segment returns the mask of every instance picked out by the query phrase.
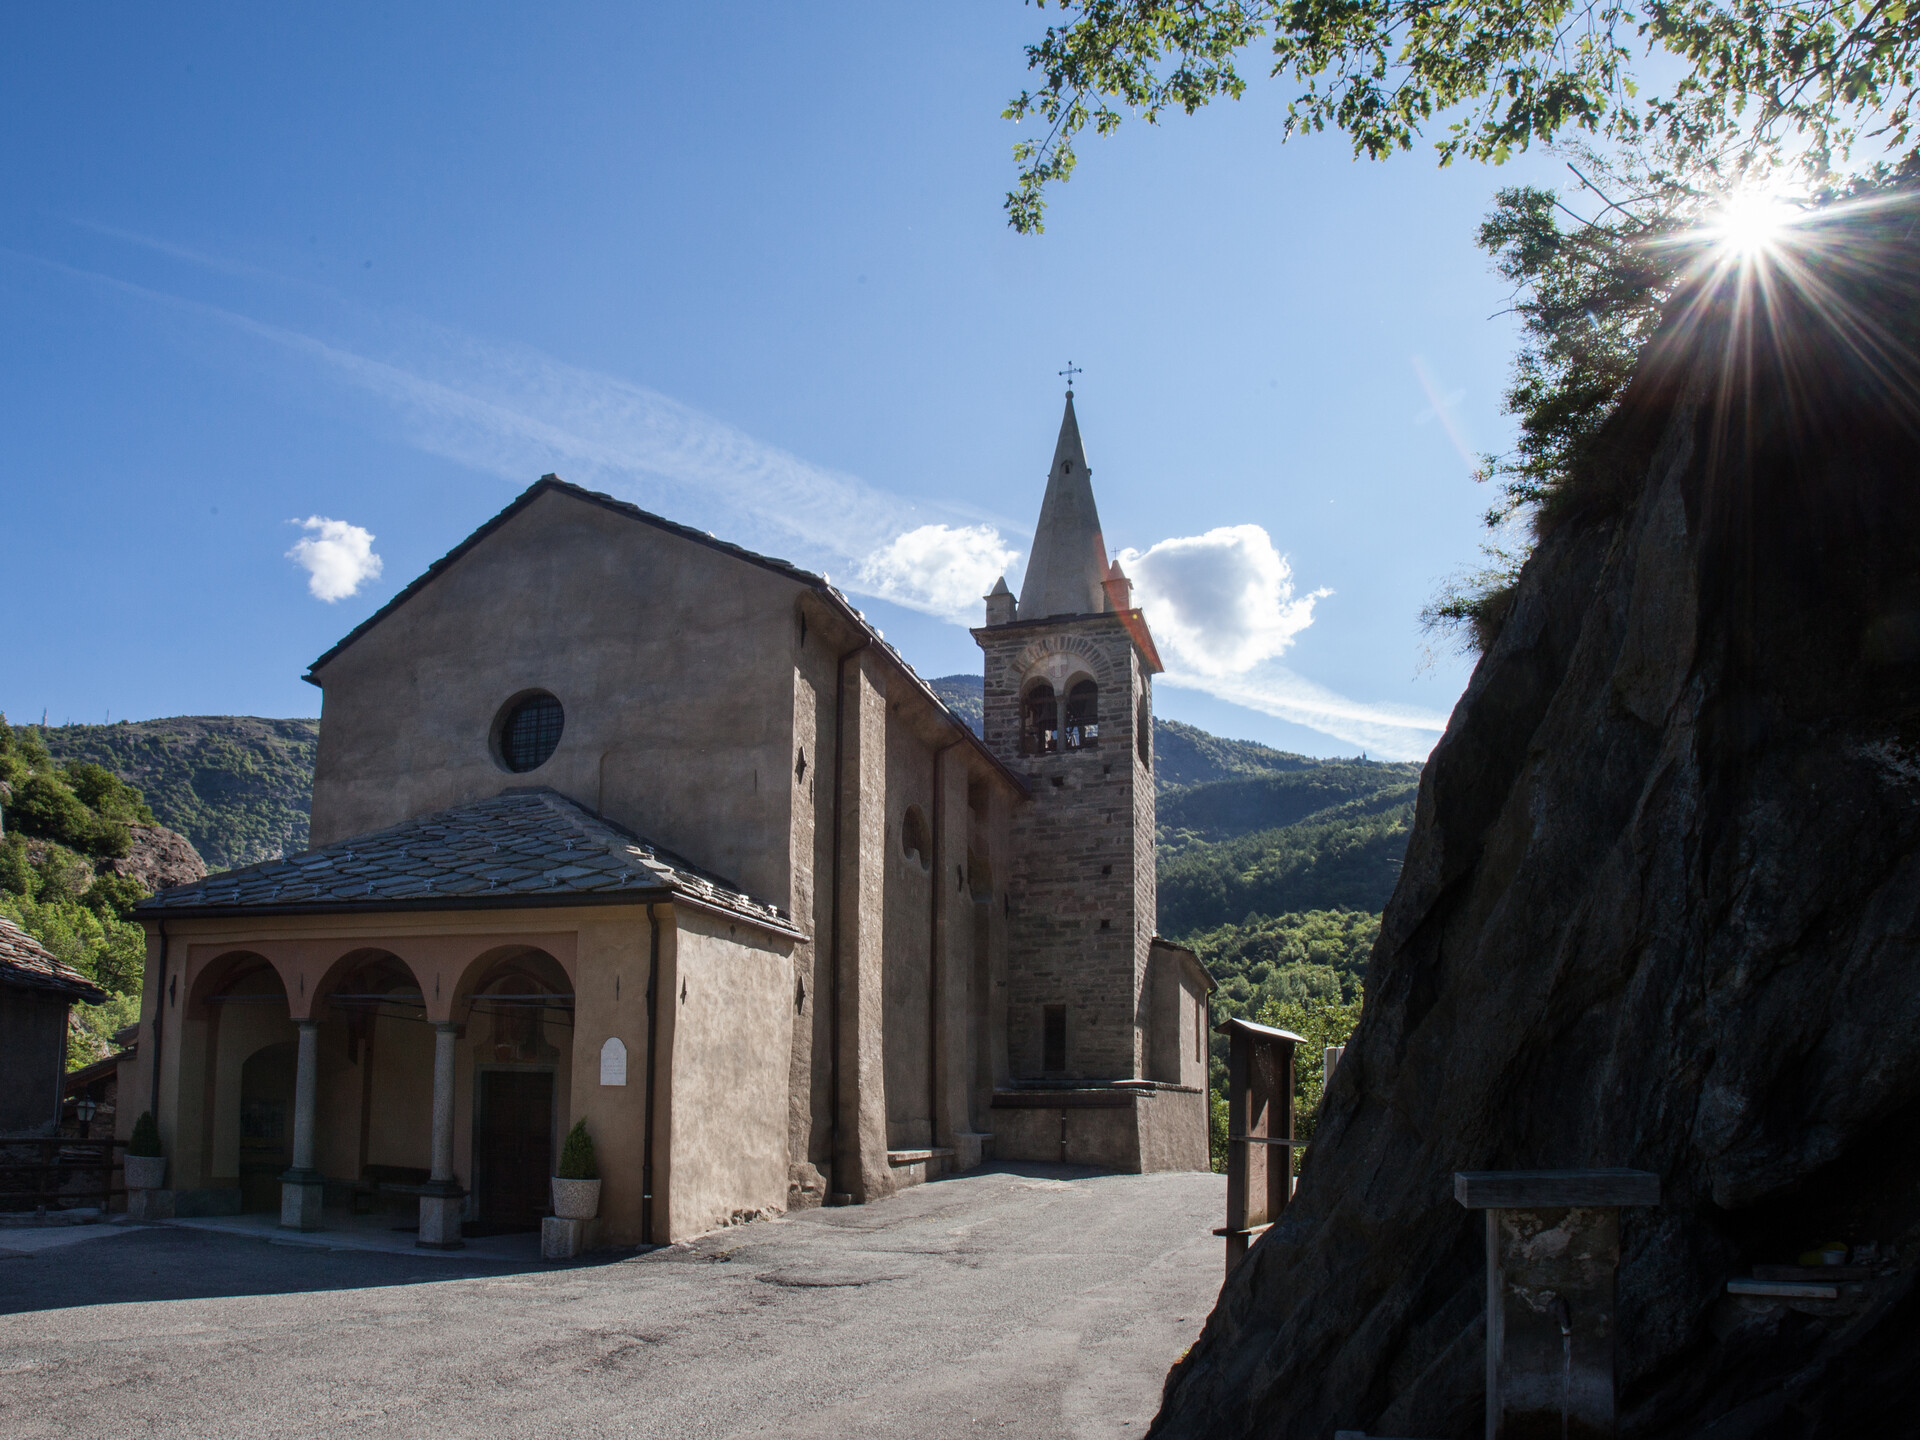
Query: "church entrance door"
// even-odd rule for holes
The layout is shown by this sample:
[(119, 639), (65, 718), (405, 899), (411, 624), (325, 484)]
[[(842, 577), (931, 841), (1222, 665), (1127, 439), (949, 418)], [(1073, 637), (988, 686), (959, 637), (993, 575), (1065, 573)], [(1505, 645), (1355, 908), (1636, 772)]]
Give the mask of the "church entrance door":
[(245, 1060), (241, 1069), (239, 1157), (238, 1169), (244, 1212), (278, 1212), (281, 1207), (281, 1176), (291, 1163), (292, 1111), (296, 1076), (297, 1048), (292, 1042), (266, 1046)]
[(553, 1122), (554, 1072), (549, 1069), (489, 1069), (480, 1072), (478, 1113), (476, 1119), (475, 1172), (478, 1219), (484, 1225), (532, 1228), (550, 1211), (550, 1180), (553, 1163)]

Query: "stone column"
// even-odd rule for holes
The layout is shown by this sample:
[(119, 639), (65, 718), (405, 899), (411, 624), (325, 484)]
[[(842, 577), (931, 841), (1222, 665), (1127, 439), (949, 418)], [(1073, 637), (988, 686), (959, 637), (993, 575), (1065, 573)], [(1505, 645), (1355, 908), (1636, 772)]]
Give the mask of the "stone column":
[(310, 1232), (321, 1227), (324, 1179), (314, 1165), (315, 1123), (317, 1104), (317, 1020), (307, 1019), (296, 1022), (298, 1042), (291, 1169), (283, 1173), (281, 1227)]
[(1455, 1175), (1455, 1197), (1464, 1207), (1486, 1211), (1487, 1281), (1486, 1438), (1492, 1440), (1554, 1434), (1601, 1440), (1615, 1435), (1615, 1276), (1620, 1254), (1619, 1207), (1657, 1205), (1660, 1179), (1649, 1171), (1614, 1170), (1465, 1172)]
[(432, 1103), (432, 1167), (428, 1193), (421, 1195), (418, 1246), (448, 1250), (462, 1247), (461, 1224), (465, 1208), (465, 1194), (453, 1175), (453, 1143), (456, 1024), (444, 1022), (435, 1024), (434, 1085)]

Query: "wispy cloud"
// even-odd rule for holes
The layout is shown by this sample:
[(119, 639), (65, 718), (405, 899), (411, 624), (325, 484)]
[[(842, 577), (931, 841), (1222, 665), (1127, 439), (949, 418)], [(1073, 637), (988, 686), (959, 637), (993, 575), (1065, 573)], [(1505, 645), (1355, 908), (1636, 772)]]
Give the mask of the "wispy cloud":
[(1437, 419), (1452, 446), (1470, 471), (1478, 471), (1480, 463), (1467, 441), (1455, 410), (1465, 396), (1464, 389), (1442, 394), (1423, 358), (1417, 355), (1410, 357), (1417, 378), (1430, 406), (1415, 417), (1416, 424)]
[[(917, 504), (846, 473), (819, 466), (650, 388), (556, 359), (529, 347), (486, 342), (437, 327), (370, 318), (360, 328), (377, 336), (345, 345), (228, 309), (35, 257), (21, 257), (134, 296), (216, 320), (293, 355), (381, 403), (417, 448), (520, 484), (549, 469), (745, 544), (832, 574), (841, 587), (958, 623), (979, 623), (980, 599), (998, 574), (1017, 570), (1020, 554), (1002, 524), (957, 507)], [(1170, 663), (1162, 683), (1190, 688), (1330, 735), (1383, 758), (1423, 757), (1445, 726), (1445, 717), (1421, 709), (1357, 702), (1307, 680), (1279, 662), (1329, 591), (1297, 593), (1291, 567), (1260, 526), (1239, 525), (1167, 540), (1121, 557)], [(349, 595), (381, 571), (370, 534), (360, 527), (314, 515), (289, 555), (308, 570), (311, 593), (329, 601)], [(1455, 446), (1469, 456), (1422, 362), (1415, 368)], [(185, 249), (129, 236), (185, 260), (220, 268), (218, 262)]]
[(1320, 685), (1273, 661), (1232, 676), (1202, 676), (1171, 669), (1160, 677), (1160, 684), (1196, 689), (1226, 701), (1327, 734), (1351, 744), (1375, 758), (1394, 760), (1424, 759), (1445, 729), (1447, 716), (1421, 708), (1356, 701)]

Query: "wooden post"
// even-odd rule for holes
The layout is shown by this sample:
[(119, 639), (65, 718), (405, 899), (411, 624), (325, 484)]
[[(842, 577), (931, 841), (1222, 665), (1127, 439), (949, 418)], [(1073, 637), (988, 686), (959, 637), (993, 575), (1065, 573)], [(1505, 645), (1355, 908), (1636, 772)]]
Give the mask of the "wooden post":
[(1227, 1191), (1226, 1226), (1216, 1231), (1226, 1242), (1225, 1269), (1229, 1276), (1246, 1254), (1251, 1241), (1277, 1220), (1292, 1194), (1291, 1150), (1295, 1147), (1295, 1049), (1305, 1041), (1293, 1033), (1234, 1018), (1216, 1028), (1229, 1036)]

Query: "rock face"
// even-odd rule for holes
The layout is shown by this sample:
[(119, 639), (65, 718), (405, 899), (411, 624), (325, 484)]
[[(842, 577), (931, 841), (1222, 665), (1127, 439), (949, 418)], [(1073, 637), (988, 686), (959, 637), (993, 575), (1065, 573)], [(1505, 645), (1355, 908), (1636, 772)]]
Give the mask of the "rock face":
[[(1480, 664), (1425, 772), (1406, 863), (1368, 972), (1366, 1015), (1335, 1075), (1294, 1203), (1228, 1282), (1199, 1342), (1170, 1377), (1153, 1435), (1314, 1437), (1344, 1426), (1397, 1437), (1481, 1435), (1484, 1340), (1482, 1223), (1450, 1198), (1455, 1170), (1633, 1166), (1662, 1176), (1662, 1205), (1623, 1213), (1616, 1356), (1623, 1436), (1797, 1437), (1903, 1433), (1919, 1388), (1920, 1132), (1920, 500), (1913, 378), (1920, 255), (1889, 221), (1824, 231), (1757, 321), (1730, 279), (1683, 296), (1613, 427), (1611, 456), (1538, 544), (1501, 635)], [(1902, 1266), (1859, 1315), (1824, 1317), (1730, 1300), (1725, 1282), (1832, 1239), (1895, 1246)]]
[(135, 879), (153, 892), (204, 878), (209, 873), (202, 858), (187, 836), (161, 826), (136, 825), (131, 828), (131, 845), (128, 855), (112, 862), (114, 874)]

